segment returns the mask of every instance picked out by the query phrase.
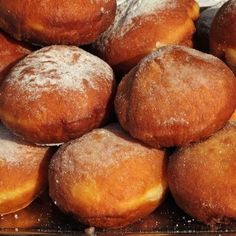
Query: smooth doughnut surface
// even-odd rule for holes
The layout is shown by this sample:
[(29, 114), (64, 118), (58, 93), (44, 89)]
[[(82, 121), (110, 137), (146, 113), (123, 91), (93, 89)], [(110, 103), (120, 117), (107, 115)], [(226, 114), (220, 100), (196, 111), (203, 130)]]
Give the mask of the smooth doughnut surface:
[(96, 40), (101, 33), (107, 29), (114, 19), (116, 8), (116, 0), (55, 0), (16, 0), (12, 1), (6, 0), (0, 0), (0, 28), (5, 31), (18, 40), (28, 41), (35, 44), (43, 45), (62, 44), (79, 45), (91, 43)]

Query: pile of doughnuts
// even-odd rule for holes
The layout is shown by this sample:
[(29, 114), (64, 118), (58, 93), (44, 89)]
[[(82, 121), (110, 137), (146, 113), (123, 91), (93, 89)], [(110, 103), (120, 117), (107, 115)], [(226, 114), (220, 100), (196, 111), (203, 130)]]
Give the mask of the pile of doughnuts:
[[(169, 189), (178, 206), (198, 220), (211, 225), (236, 220), (236, 176), (235, 172), (236, 154), (236, 128), (235, 124), (236, 94), (236, 0), (229, 0), (216, 12), (215, 8), (210, 20), (205, 11), (197, 24), (200, 8), (195, 0), (88, 0), (48, 1), (27, 0), (15, 1), (0, 0), (0, 176), (0, 215), (8, 215), (26, 207), (48, 187), (50, 198), (61, 211), (72, 216), (82, 224), (102, 228), (118, 228), (126, 226), (146, 217), (162, 204)], [(174, 153), (170, 157), (169, 150), (175, 148)]]

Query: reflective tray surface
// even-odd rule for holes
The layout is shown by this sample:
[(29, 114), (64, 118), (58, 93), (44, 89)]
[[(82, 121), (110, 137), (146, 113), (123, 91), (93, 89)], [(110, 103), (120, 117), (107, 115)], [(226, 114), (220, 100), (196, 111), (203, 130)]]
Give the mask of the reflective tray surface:
[[(236, 235), (236, 222), (232, 222), (226, 225), (219, 225), (213, 229), (196, 221), (181, 211), (175, 204), (173, 199), (169, 196), (168, 196), (165, 202), (154, 212), (148, 217), (128, 227), (122, 229), (110, 230), (95, 229), (95, 235), (161, 235), (176, 234), (180, 235), (183, 234), (220, 235), (224, 234), (231, 235)], [(49, 198), (47, 193), (41, 196), (37, 199), (28, 207), (16, 213), (0, 217), (0, 234), (35, 234), (33, 235), (42, 234), (46, 234), (50, 235), (55, 234), (60, 234), (69, 235), (73, 234), (80, 235), (86, 235), (87, 227), (80, 224), (72, 218), (60, 212)]]

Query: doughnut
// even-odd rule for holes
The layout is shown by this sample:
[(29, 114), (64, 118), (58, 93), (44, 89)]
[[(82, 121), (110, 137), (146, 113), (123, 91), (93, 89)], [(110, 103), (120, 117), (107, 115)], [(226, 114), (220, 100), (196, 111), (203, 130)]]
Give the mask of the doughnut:
[(61, 44), (78, 45), (87, 44), (96, 40), (101, 33), (107, 29), (114, 20), (116, 9), (116, 0), (68, 0), (59, 2), (55, 0), (40, 0), (42, 1), (34, 0), (18, 0), (12, 1), (4, 0), (0, 0), (0, 28), (8, 33), (17, 40), (27, 41), (34, 44), (43, 45)]
[(233, 71), (236, 76), (236, 19), (236, 0), (231, 0), (227, 2), (220, 8), (220, 9), (214, 19), (210, 30), (210, 50), (212, 54), (224, 60), (229, 66)]
[(145, 58), (124, 77), (119, 85), (115, 100), (115, 109), (121, 126), (134, 137), (154, 147), (161, 147), (184, 146), (192, 142), (196, 142), (208, 137), (214, 132), (223, 127), (235, 109), (236, 83), (234, 75), (231, 71), (222, 61), (215, 57), (184, 46), (165, 46)]
[(218, 4), (206, 9), (207, 10), (202, 11), (197, 22), (196, 28), (197, 30), (197, 41), (196, 39), (197, 48), (205, 52), (209, 52), (209, 36), (211, 25), (216, 14), (220, 8), (227, 0), (221, 0)]
[(113, 95), (115, 86), (115, 82), (112, 69), (104, 62), (100, 59), (85, 51), (74, 46), (68, 46), (58, 45), (43, 48), (29, 55), (19, 62), (11, 71), (2, 84), (0, 91), (0, 118), (5, 125), (16, 134), (26, 140), (37, 144), (48, 145), (60, 144), (71, 139), (76, 138), (89, 131), (103, 124), (107, 119), (111, 109)]
[(113, 124), (104, 128), (96, 129), (78, 139), (69, 142), (61, 147), (53, 157), (49, 169), (49, 193), (51, 197), (56, 204), (62, 211), (72, 215), (79, 221), (87, 225), (106, 228), (113, 228), (122, 227), (147, 216), (159, 206), (163, 199), (167, 190), (166, 177), (166, 172), (167, 160), (165, 152), (145, 145), (133, 139), (121, 129), (118, 124)]
[(236, 220), (236, 174), (235, 170), (236, 158), (236, 124), (229, 124), (224, 128), (216, 133), (208, 139), (200, 143), (181, 149), (171, 156), (168, 166), (168, 181), (171, 192), (178, 206), (191, 216), (200, 221), (210, 225), (214, 225), (218, 223), (225, 223), (232, 219)]
[(1, 178), (0, 185), (0, 214), (3, 215), (15, 212), (26, 207), (46, 188), (47, 184), (47, 176), (49, 160), (52, 154), (52, 150), (46, 147), (37, 147), (24, 142), (20, 139), (14, 135), (2, 125), (0, 125), (0, 174)]
[(170, 44), (184, 44), (182, 45), (192, 46), (192, 36), (195, 31), (194, 21), (192, 20), (198, 18), (199, 10), (197, 3), (193, 0), (143, 0), (131, 0), (129, 1), (125, 1), (118, 5), (116, 17), (114, 23), (99, 38), (94, 44), (95, 52), (116, 70), (124, 73), (129, 71), (134, 66), (144, 57), (159, 47)]
[(1, 31), (0, 32), (0, 82), (2, 81), (5, 76), (8, 72), (11, 67), (18, 61), (25, 56), (31, 52), (31, 50), (28, 46), (14, 40)]

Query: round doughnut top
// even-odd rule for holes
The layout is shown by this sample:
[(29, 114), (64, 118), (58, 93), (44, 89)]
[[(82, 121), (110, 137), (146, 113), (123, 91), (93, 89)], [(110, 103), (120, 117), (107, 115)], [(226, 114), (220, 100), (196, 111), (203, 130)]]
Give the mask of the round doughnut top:
[(235, 97), (236, 81), (234, 75), (226, 65), (220, 60), (212, 55), (206, 54), (190, 48), (181, 46), (167, 46), (159, 49), (145, 58), (124, 77), (119, 85), (115, 101), (115, 107), (118, 118), (123, 128), (128, 131), (135, 138), (155, 147), (183, 146), (206, 137), (223, 126), (235, 109)]
[(55, 91), (79, 91), (83, 93), (89, 89), (97, 90), (100, 89), (100, 81), (109, 83), (113, 78), (113, 73), (111, 68), (105, 62), (89, 53), (75, 46), (48, 46), (29, 55), (21, 61), (15, 66), (6, 80), (8, 84), (18, 88), (22, 92), (30, 92), (31, 96), (29, 99), (34, 99), (41, 95), (43, 92), (52, 93)]
[(76, 170), (75, 166), (82, 166), (76, 174), (78, 176), (84, 175), (87, 176), (95, 176), (100, 174), (104, 174), (107, 169), (120, 164), (120, 163), (133, 158), (147, 158), (148, 155), (160, 155), (161, 151), (147, 146), (135, 140), (123, 131), (118, 124), (113, 124), (104, 128), (96, 129), (86, 134), (80, 138), (72, 141), (66, 144), (60, 148), (57, 154), (60, 158), (61, 161), (56, 163), (63, 167), (62, 172), (64, 171), (66, 175), (68, 171)]
[(236, 12), (235, 14), (236, 6), (236, 0), (230, 0), (225, 2), (227, 2), (227, 4), (225, 4), (225, 8), (224, 11), (229, 14), (234, 14), (235, 16)]
[(113, 23), (100, 37), (95, 43), (94, 46), (100, 56), (111, 65), (114, 69), (119, 71), (120, 73), (127, 72), (132, 68), (143, 58), (157, 48), (166, 45), (180, 44), (183, 45), (192, 46), (192, 35), (195, 31), (194, 20), (199, 16), (199, 9), (197, 3), (193, 0), (133, 0), (129, 1), (125, 1), (118, 5), (115, 19)]
[(224, 4), (218, 12), (212, 24), (211, 33), (211, 39), (221, 44), (221, 47), (218, 48), (231, 47), (236, 47), (236, 29), (235, 31), (236, 25), (236, 0), (230, 0)]
[[(228, 162), (224, 162), (223, 160), (231, 161), (235, 163), (236, 143), (236, 123), (234, 122), (229, 123), (222, 129), (213, 135), (208, 139), (199, 143), (196, 143), (188, 147), (180, 149), (171, 157), (171, 166), (182, 176), (183, 173), (195, 172), (200, 178), (205, 172), (206, 176), (210, 172), (214, 173), (215, 177), (222, 175), (226, 175), (229, 173), (224, 169), (226, 166), (233, 169), (232, 163)], [(204, 179), (208, 182), (209, 177)], [(211, 162), (211, 165), (208, 165), (207, 162)], [(224, 178), (218, 178), (223, 181)], [(202, 171), (203, 168), (206, 171)], [(218, 181), (214, 183), (220, 183)], [(221, 165), (218, 164), (221, 163)], [(199, 169), (199, 171), (196, 170)]]
[[(167, 46), (169, 47), (164, 47), (154, 52), (141, 61), (139, 65), (139, 69), (137, 73), (139, 74), (154, 61), (162, 67), (163, 73), (166, 73), (165, 80), (168, 81), (168, 89), (164, 86), (160, 86), (155, 88), (161, 94), (166, 91), (167, 93), (171, 90), (176, 91), (180, 91), (184, 93), (188, 93), (195, 89), (203, 87), (207, 87), (211, 88), (214, 84), (215, 81), (211, 79), (214, 71), (215, 63), (221, 64), (221, 61), (217, 58), (209, 54), (203, 53), (197, 50), (190, 48), (182, 46)], [(214, 80), (224, 80), (224, 77), (217, 76)], [(206, 67), (206, 63), (213, 66), (209, 67)], [(206, 76), (210, 76), (207, 78)], [(167, 121), (163, 121), (166, 123)], [(198, 66), (195, 65), (198, 64)]]
[(37, 165), (39, 158), (42, 159), (48, 150), (48, 148), (35, 146), (29, 144), (23, 141), (13, 134), (1, 124), (0, 125), (0, 164), (4, 163), (8, 165), (26, 166), (26, 162), (29, 169), (30, 168), (36, 164)]
[[(224, 12), (223, 16), (220, 17), (226, 17), (226, 19), (228, 14), (229, 18), (232, 14), (235, 18), (236, 14), (236, 0), (230, 0), (226, 2), (223, 9), (221, 10)], [(233, 20), (232, 23), (234, 23)]]
[(232, 123), (227, 125), (208, 139), (200, 143), (197, 143), (186, 148), (181, 149), (171, 156), (168, 168), (168, 173), (169, 183), (171, 191), (174, 196), (176, 201), (181, 208), (194, 217), (208, 224), (224, 221), (226, 217), (232, 218), (236, 219), (236, 201), (235, 197), (236, 181), (236, 174), (235, 170), (236, 166), (236, 125)]
[(61, 143), (80, 136), (90, 130), (101, 125), (107, 118), (110, 112), (109, 108), (115, 87), (115, 81), (113, 72), (109, 65), (97, 57), (77, 47), (58, 45), (43, 48), (29, 55), (19, 62), (11, 71), (3, 82), (0, 90), (0, 113), (2, 122), (12, 131), (26, 140), (38, 144), (49, 145)]
[(101, 47), (101, 50), (105, 50), (105, 46), (108, 42), (109, 44), (109, 39), (113, 37), (121, 38), (130, 30), (134, 27), (135, 27), (135, 23), (134, 19), (144, 17), (151, 17), (149, 16), (158, 14), (163, 11), (176, 8), (177, 4), (177, 1), (169, 0), (131, 0), (129, 1), (124, 1), (119, 4), (117, 8), (117, 11), (115, 19), (113, 23), (108, 29), (105, 33), (104, 32), (98, 42), (99, 47)]

